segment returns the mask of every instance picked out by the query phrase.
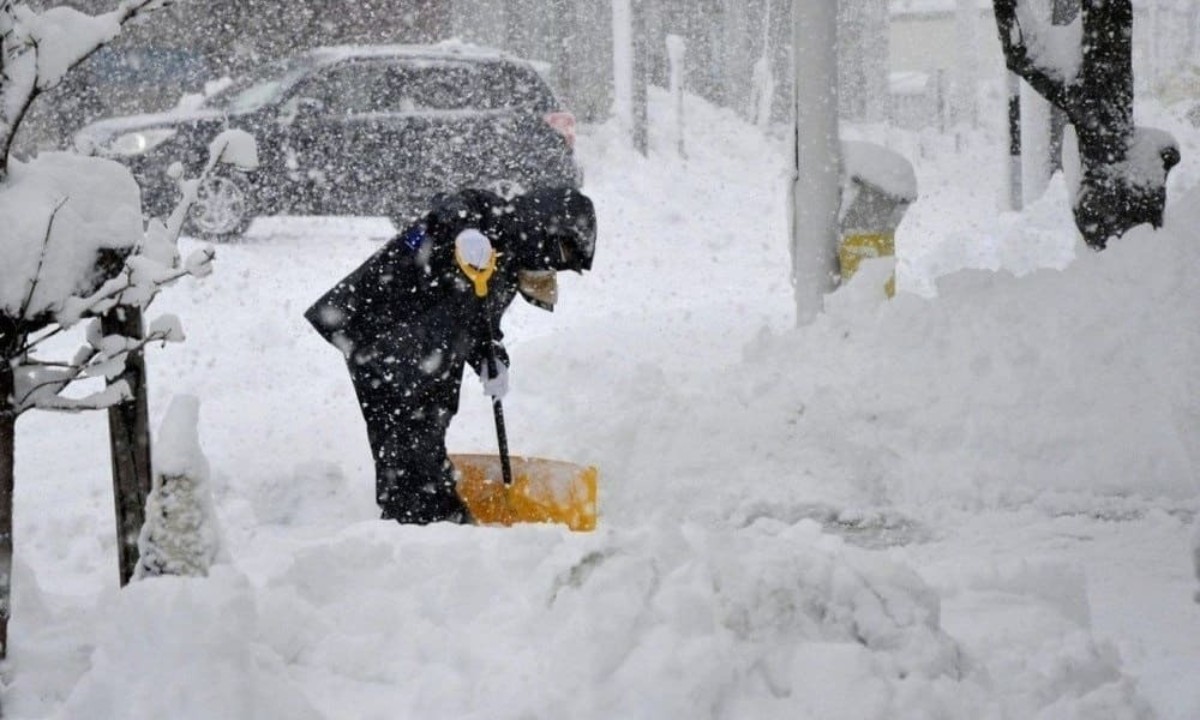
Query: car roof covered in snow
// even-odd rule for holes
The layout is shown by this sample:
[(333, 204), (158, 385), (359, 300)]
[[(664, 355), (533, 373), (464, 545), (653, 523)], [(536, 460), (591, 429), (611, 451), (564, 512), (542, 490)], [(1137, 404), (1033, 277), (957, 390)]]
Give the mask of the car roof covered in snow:
[(312, 50), (306, 54), (323, 64), (358, 58), (399, 58), (434, 61), (445, 60), (492, 61), (504, 61), (532, 66), (533, 63), (497, 49), (455, 41), (446, 41), (435, 44), (420, 45), (410, 44), (356, 45), (323, 46)]

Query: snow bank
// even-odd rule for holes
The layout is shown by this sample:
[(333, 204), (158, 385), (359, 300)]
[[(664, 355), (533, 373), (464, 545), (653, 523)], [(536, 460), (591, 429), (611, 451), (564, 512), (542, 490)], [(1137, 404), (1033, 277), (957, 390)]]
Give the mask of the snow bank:
[(254, 642), (262, 622), (248, 578), (234, 570), (220, 566), (205, 580), (164, 576), (130, 584), (120, 593), (110, 595), (100, 610), (106, 620), (100, 628), (89, 668), (55, 717), (63, 720), (104, 718), (202, 720), (217, 718), (282, 718), (306, 720), (322, 718), (286, 675), (279, 659)]
[[(499, 530), (359, 524), (331, 537), (292, 546), (292, 563), (271, 575), (256, 593), (233, 571), (219, 570), (208, 583), (161, 578), (138, 584), (100, 612), (117, 620), (100, 640), (91, 668), (69, 700), (64, 718), (121, 706), (120, 717), (316, 717), (310, 707), (326, 717), (587, 718), (729, 717), (855, 719), (910, 717), (1091, 717), (1057, 713), (1058, 709), (1141, 707), (1111, 650), (1097, 649), (1074, 621), (1022, 600), (1012, 579), (977, 582), (975, 593), (1011, 593), (1013, 633), (1022, 632), (1021, 652), (979, 649), (1000, 657), (991, 674), (941, 629), (938, 595), (905, 566), (822, 533), (816, 523), (762, 521), (738, 530), (708, 530), (697, 525), (573, 536), (548, 527)], [(185, 663), (187, 674), (167, 669)]]

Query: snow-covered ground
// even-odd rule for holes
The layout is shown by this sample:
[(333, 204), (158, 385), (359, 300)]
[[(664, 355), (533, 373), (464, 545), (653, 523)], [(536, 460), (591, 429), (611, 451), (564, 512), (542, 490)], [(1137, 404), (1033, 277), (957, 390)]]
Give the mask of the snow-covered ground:
[[(609, 126), (586, 128), (579, 145), (602, 228), (594, 273), (564, 278), (554, 315), (518, 303), (504, 322), (514, 369), (506, 408), (513, 451), (599, 465), (603, 508), (598, 532), (574, 535), (557, 528), (404, 527), (378, 521), (366, 436), (341, 359), (301, 318), (307, 304), (371, 253), (391, 226), (371, 219), (273, 219), (258, 222), (244, 243), (219, 247), (215, 275), (169, 289), (153, 308), (181, 316), (189, 342), (150, 352), (151, 411), (156, 426), (177, 393), (201, 398), (200, 427), (229, 558), (206, 579), (150, 578), (118, 591), (104, 415), (24, 415), (18, 425), (15, 606), (1, 700), (6, 718), (226, 719), (563, 718), (1172, 718), (1200, 718), (1200, 615), (1189, 540), (1200, 503), (1200, 342), (1199, 133), (1161, 112), (1186, 151), (1174, 178), (1169, 229), (1137, 232), (1098, 255), (1076, 243), (1061, 179), (1026, 213), (998, 213), (1000, 158), (982, 130), (956, 139), (859, 130), (915, 159), (922, 194), (898, 232), (900, 295), (886, 302), (876, 286), (888, 268), (868, 264), (810, 327), (794, 329), (784, 200), (786, 151), (726, 111), (689, 104), (686, 161), (675, 156), (670, 123), (658, 123), (650, 160), (629, 153)], [(450, 439), (452, 452), (489, 451), (495, 446), (489, 406), (470, 376)]]

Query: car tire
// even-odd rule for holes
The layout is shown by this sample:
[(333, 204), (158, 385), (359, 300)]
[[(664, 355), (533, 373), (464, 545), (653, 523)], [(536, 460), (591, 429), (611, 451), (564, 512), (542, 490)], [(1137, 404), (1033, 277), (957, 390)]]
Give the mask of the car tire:
[(187, 228), (190, 234), (212, 241), (228, 241), (242, 237), (256, 215), (249, 182), (242, 173), (211, 173), (198, 186), (195, 200), (189, 210), (187, 220)]

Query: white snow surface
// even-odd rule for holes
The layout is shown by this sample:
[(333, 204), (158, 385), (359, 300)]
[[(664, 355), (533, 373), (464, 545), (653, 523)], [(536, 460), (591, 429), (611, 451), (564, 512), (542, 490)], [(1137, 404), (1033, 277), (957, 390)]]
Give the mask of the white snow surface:
[[(149, 578), (118, 591), (104, 415), (24, 415), (18, 425), (15, 604), (1, 698), (6, 718), (813, 718), (1078, 718), (1200, 718), (1200, 613), (1192, 564), (1200, 445), (1199, 238), (1195, 131), (1166, 113), (1152, 119), (1178, 136), (1186, 154), (1169, 187), (1174, 204), (1164, 231), (1139, 230), (1097, 255), (1077, 241), (1061, 178), (1024, 214), (999, 213), (1000, 134), (933, 138), (849, 128), (914, 160), (922, 194), (899, 227), (898, 297), (882, 301), (870, 262), (809, 327), (796, 328), (788, 268), (786, 146), (722, 110), (688, 99), (688, 159), (676, 158), (674, 127), (655, 121), (649, 160), (630, 153), (616, 124), (583, 128), (578, 146), (600, 223), (595, 271), (562, 277), (555, 314), (517, 304), (504, 320), (513, 373), (505, 408), (513, 451), (599, 466), (601, 528), (587, 535), (552, 527), (407, 527), (377, 520), (369, 448), (342, 357), (304, 323), (304, 308), (377, 248), (392, 228), (381, 219), (263, 219), (243, 243), (219, 246), (216, 271), (204, 280), (185, 279), (157, 302), (188, 323), (188, 342), (149, 353), (152, 427), (180, 393), (203, 399), (199, 428), (230, 558), (205, 578)], [(490, 404), (469, 381), (448, 442), (454, 452), (495, 451)], [(671, 118), (667, 97), (655, 92), (651, 118)]]

